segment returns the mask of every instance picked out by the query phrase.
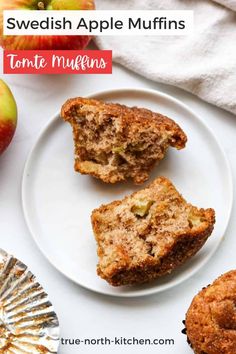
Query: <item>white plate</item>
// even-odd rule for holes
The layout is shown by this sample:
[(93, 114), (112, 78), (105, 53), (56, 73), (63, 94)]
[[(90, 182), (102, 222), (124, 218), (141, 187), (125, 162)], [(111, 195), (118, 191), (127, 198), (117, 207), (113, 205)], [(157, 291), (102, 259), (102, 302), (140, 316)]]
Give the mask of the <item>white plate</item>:
[(126, 287), (114, 288), (96, 275), (96, 267), (97, 261), (96, 246), (90, 222), (91, 211), (102, 204), (121, 198), (125, 195), (138, 189), (130, 183), (126, 184), (107, 185), (89, 176), (83, 176), (73, 171), (73, 144), (71, 126), (62, 121), (58, 114), (49, 122), (40, 135), (28, 159), (24, 170), (22, 191), (24, 215), (30, 231), (38, 246), (51, 263), (61, 272), (73, 281), (86, 288), (99, 293), (124, 297), (141, 296), (159, 292), (173, 287), (191, 276), (205, 264), (214, 253), (223, 238), (230, 216), (232, 204), (232, 181), (230, 168), (224, 153), (216, 139), (205, 123), (181, 102), (167, 95), (156, 91), (148, 90), (125, 89), (104, 92), (93, 95), (94, 98), (147, 108), (160, 112), (173, 118), (184, 130), (188, 137), (187, 147), (181, 151), (170, 149), (165, 159), (155, 169), (151, 176), (149, 182), (159, 175), (163, 175), (170, 178), (188, 201), (199, 207), (213, 207), (216, 212), (216, 223), (214, 232), (202, 250), (191, 260), (170, 275), (149, 284), (136, 287)]

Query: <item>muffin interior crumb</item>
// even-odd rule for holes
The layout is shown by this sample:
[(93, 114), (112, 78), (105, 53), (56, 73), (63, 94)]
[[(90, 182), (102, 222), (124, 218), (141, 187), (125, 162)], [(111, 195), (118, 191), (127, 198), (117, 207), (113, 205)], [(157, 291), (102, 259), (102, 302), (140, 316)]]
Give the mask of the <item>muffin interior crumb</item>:
[[(158, 178), (150, 187), (137, 192), (121, 201), (115, 202), (94, 211), (92, 217), (96, 237), (98, 242), (99, 268), (100, 274), (107, 276), (113, 275), (114, 277), (121, 276), (122, 269), (131, 270), (146, 264), (148, 266), (155, 266), (157, 270), (161, 264), (163, 257), (172, 251), (178, 238), (180, 242), (178, 245), (179, 253), (176, 257), (185, 257), (188, 252), (188, 247), (196, 240), (186, 236), (196, 234), (200, 231), (209, 229), (209, 213), (202, 209), (198, 209), (187, 203), (170, 182), (163, 178)], [(113, 272), (115, 267), (118, 272)], [(184, 244), (180, 243), (184, 240)]]
[(101, 178), (104, 182), (113, 183), (131, 178), (136, 184), (143, 183), (148, 177), (150, 171), (154, 165), (164, 158), (167, 149), (170, 145), (179, 149), (184, 147), (187, 139), (184, 133), (176, 123), (168, 118), (144, 109), (132, 108), (115, 104), (107, 104), (93, 100), (78, 98), (67, 104), (62, 110), (62, 115), (64, 119), (69, 121), (72, 125), (75, 145), (75, 169), (80, 172), (94, 175), (96, 177)]

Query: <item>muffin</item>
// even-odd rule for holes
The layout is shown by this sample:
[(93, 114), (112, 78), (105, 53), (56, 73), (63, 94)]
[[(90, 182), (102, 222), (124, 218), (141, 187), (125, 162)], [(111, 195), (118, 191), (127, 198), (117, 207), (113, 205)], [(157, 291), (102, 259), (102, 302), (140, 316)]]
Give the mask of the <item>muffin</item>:
[(182, 129), (172, 120), (162, 115), (143, 108), (132, 107), (132, 108), (119, 104), (105, 103), (101, 101), (77, 97), (77, 98), (68, 100), (62, 107), (61, 115), (63, 119), (71, 124), (73, 131), (75, 150), (75, 162), (74, 166), (75, 170), (83, 174), (91, 175), (107, 183), (114, 183), (132, 178), (135, 184), (140, 184), (147, 180), (154, 165), (164, 158), (166, 152), (169, 146), (179, 149), (184, 149), (187, 139)]
[(194, 298), (188, 311), (186, 317), (185, 326), (186, 324), (186, 334), (195, 354), (236, 354), (236, 269), (223, 275), (213, 282), (213, 284), (204, 289)]
[(138, 284), (148, 282), (166, 274), (170, 273), (198, 252), (211, 234), (215, 223), (215, 214), (213, 209), (200, 209), (187, 203), (169, 180), (164, 177), (159, 177), (147, 187), (126, 197), (122, 200), (103, 205), (92, 212), (92, 224), (98, 247), (99, 263), (97, 269), (98, 275), (114, 286)]

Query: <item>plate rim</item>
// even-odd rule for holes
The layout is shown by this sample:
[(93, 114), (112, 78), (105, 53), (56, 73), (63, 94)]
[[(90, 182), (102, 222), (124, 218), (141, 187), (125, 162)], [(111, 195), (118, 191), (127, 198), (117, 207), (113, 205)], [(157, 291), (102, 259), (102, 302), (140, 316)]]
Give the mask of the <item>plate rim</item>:
[(44, 134), (57, 119), (60, 115), (60, 111), (55, 113), (40, 130), (34, 141), (33, 145), (30, 150), (27, 156), (22, 175), (21, 190), (21, 202), (25, 221), (30, 234), (41, 253), (53, 267), (69, 280), (85, 289), (101, 295), (104, 295), (119, 298), (131, 298), (148, 296), (169, 290), (177, 286), (191, 278), (206, 265), (207, 262), (211, 260), (222, 241), (228, 228), (233, 206), (233, 180), (232, 169), (224, 149), (213, 131), (201, 117), (193, 110), (189, 106), (173, 96), (165, 93), (158, 90), (139, 87), (141, 88), (123, 87), (125, 88), (112, 89), (108, 89), (100, 91), (96, 91), (86, 95), (87, 98), (92, 98), (96, 99), (99, 96), (124, 93), (142, 93), (149, 94), (166, 99), (179, 106), (188, 112), (196, 118), (213, 138), (221, 153), (227, 168), (224, 172), (227, 182), (229, 190), (229, 203), (225, 226), (221, 237), (207, 257), (187, 275), (177, 280), (172, 281), (171, 284), (165, 283), (161, 288), (155, 287), (148, 289), (140, 290), (136, 290), (132, 292), (122, 293), (110, 293), (87, 286), (78, 282), (76, 278), (66, 272), (59, 266), (53, 262), (44, 250), (37, 238), (36, 233), (31, 226), (30, 218), (27, 210), (26, 199), (27, 172), (31, 163), (32, 158), (40, 140)]

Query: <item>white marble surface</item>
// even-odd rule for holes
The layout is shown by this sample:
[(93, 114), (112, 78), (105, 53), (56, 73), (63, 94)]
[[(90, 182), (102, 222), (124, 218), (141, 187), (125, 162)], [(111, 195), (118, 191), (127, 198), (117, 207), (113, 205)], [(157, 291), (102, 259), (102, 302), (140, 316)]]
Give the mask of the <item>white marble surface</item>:
[(1, 75), (10, 85), (15, 95), (19, 109), (19, 122), (16, 135), (13, 142), (9, 148), (0, 158), (0, 247), (12, 253), (26, 263), (36, 275), (49, 294), (50, 298), (54, 305), (59, 317), (62, 337), (67, 338), (94, 338), (119, 336), (145, 338), (174, 338), (175, 346), (60, 346), (59, 354), (82, 353), (117, 353), (121, 354), (132, 353), (190, 354), (191, 352), (186, 343), (186, 338), (180, 333), (183, 326), (181, 322), (194, 294), (224, 271), (236, 268), (235, 256), (236, 252), (235, 231), (236, 227), (235, 210), (233, 209), (231, 220), (223, 243), (214, 256), (206, 266), (192, 278), (171, 290), (160, 294), (142, 298), (128, 299), (112, 298), (95, 294), (85, 290), (68, 280), (50, 265), (37, 248), (24, 222), (21, 203), (21, 182), (24, 165), (28, 154), (39, 132), (51, 116), (58, 110), (66, 98), (78, 95), (86, 95), (99, 90), (126, 87), (141, 87), (157, 89), (170, 94), (184, 102), (206, 121), (215, 133), (225, 150), (232, 167), (234, 179), (236, 183), (236, 167), (235, 163), (236, 147), (236, 117), (224, 111), (205, 103), (199, 99), (179, 89), (158, 84), (144, 79), (118, 66), (114, 66), (113, 76), (28, 76), (21, 75), (17, 76)]

